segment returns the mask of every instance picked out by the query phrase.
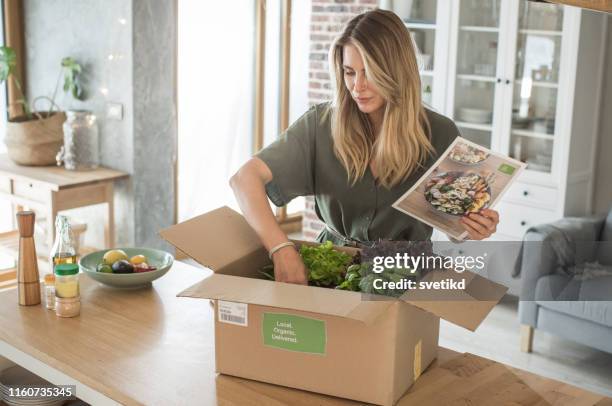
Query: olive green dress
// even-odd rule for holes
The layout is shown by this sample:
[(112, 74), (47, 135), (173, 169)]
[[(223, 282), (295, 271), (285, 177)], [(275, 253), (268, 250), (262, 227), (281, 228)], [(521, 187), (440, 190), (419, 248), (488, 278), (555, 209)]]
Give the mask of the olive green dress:
[(282, 206), (299, 196), (314, 195), (316, 214), (327, 226), (316, 239), (320, 242), (330, 240), (337, 245), (354, 245), (365, 244), (382, 239), (422, 241), (429, 239), (432, 233), (431, 227), (393, 208), (392, 204), (408, 190), (431, 166), (459, 134), (457, 127), (450, 119), (430, 110), (426, 110), (431, 126), (431, 141), (436, 152), (429, 157), (424, 166), (401, 183), (389, 189), (377, 184), (370, 170), (352, 186), (348, 181), (347, 172), (334, 153), (331, 132), (331, 114), (324, 114), (329, 103), (322, 103), (311, 108), (285, 131), (280, 138), (254, 155), (265, 162), (272, 172), (273, 178), (265, 187), (267, 195), (275, 205)]

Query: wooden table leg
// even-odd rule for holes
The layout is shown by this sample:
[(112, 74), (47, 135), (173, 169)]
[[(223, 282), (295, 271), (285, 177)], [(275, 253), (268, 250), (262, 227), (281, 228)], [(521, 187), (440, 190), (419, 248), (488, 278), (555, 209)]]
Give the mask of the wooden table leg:
[(107, 222), (105, 228), (105, 248), (110, 249), (114, 247), (115, 243), (115, 233), (114, 210), (114, 188), (112, 182), (106, 182), (106, 201), (108, 210), (107, 217)]
[(520, 337), (521, 343), (521, 348), (520, 348), (522, 352), (530, 353), (532, 352), (533, 342), (534, 328), (529, 325), (521, 325), (521, 339)]

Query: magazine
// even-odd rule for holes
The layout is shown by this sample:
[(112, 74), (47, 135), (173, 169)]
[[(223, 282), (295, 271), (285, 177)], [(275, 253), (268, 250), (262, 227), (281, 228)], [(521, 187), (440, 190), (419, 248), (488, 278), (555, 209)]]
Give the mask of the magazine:
[(526, 164), (497, 153), (461, 137), (457, 137), (430, 169), (416, 182), (414, 186), (394, 203), (393, 207), (425, 223), (455, 239), (463, 241), (468, 235), (460, 221), (461, 216), (487, 208), (493, 208), (511, 184), (525, 168)]

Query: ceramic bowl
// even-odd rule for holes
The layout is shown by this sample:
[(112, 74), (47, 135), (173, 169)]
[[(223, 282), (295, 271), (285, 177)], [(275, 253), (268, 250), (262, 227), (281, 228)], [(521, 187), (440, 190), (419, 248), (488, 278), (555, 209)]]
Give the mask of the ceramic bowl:
[(172, 265), (174, 260), (173, 256), (165, 251), (148, 248), (115, 248), (125, 251), (129, 258), (136, 255), (144, 255), (147, 259), (149, 265), (157, 267), (157, 270), (139, 273), (121, 274), (97, 272), (96, 269), (97, 265), (101, 263), (104, 255), (108, 250), (97, 251), (84, 256), (80, 259), (79, 264), (80, 270), (89, 277), (101, 283), (112, 287), (121, 288), (137, 288), (149, 286), (151, 282), (161, 277), (168, 272)]

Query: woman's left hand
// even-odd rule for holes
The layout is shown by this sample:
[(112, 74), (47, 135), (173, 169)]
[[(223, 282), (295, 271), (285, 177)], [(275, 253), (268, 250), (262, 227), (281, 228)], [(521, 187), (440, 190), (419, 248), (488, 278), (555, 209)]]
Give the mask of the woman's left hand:
[(489, 237), (496, 232), (496, 228), (499, 221), (499, 214), (497, 211), (489, 209), (483, 209), (476, 213), (470, 213), (467, 215), (462, 217), (460, 221), (465, 229), (468, 233), (469, 239), (476, 240), (481, 240)]

